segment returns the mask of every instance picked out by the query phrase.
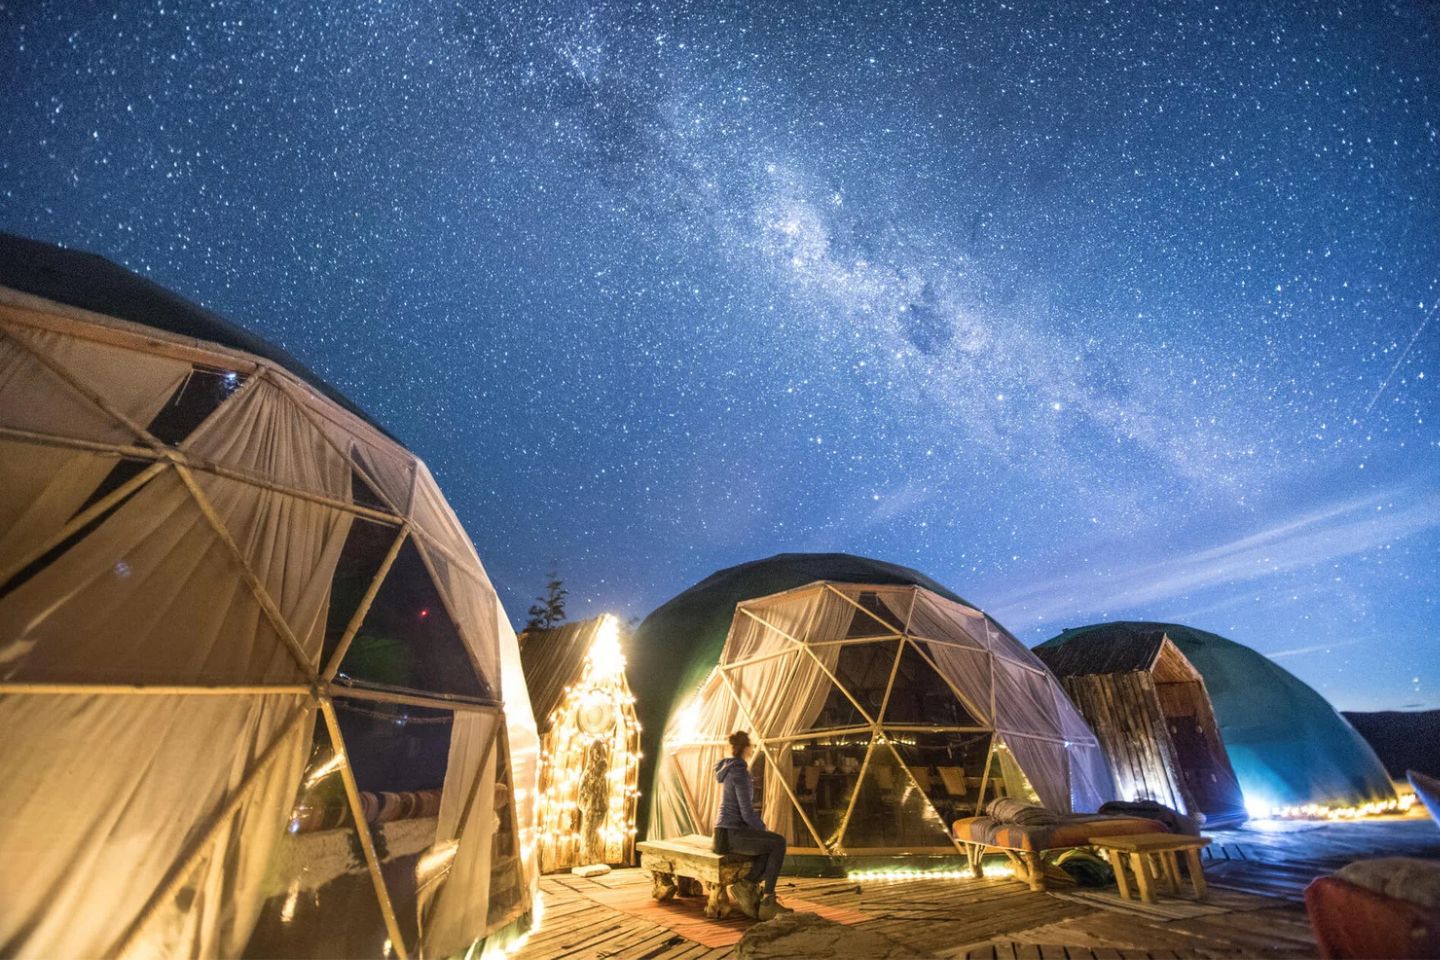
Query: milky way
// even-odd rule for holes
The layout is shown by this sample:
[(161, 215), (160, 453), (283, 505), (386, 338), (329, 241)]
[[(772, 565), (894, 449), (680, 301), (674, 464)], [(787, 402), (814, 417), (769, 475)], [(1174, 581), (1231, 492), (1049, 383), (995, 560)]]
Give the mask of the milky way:
[(1440, 705), (1440, 438), (1435, 366), (1440, 335), (1440, 11), (1435, 4), (863, 4), (361, 4), (344, 11), (220, 3), (128, 5), (116, 15), (39, 2), (0, 5), (0, 228), (103, 253), (276, 340), (340, 387), (427, 459), (466, 524), (513, 615), (523, 611), (553, 561), (572, 590), (572, 612), (642, 613), (715, 568), (785, 550), (846, 550), (920, 567), (1034, 642), (1069, 626), (1118, 616), (1189, 621), (1267, 651), (1344, 706)]

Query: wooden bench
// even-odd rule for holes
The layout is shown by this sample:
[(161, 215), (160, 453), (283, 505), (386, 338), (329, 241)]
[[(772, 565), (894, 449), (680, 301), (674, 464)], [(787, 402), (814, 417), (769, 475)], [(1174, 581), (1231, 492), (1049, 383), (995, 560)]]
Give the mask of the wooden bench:
[(708, 917), (723, 919), (731, 912), (731, 902), (728, 892), (729, 886), (749, 873), (753, 863), (752, 857), (735, 854), (720, 855), (713, 852), (713, 838), (703, 835), (689, 835), (674, 839), (645, 841), (638, 844), (641, 868), (649, 871), (652, 878), (652, 898), (664, 902), (679, 894), (704, 894), (707, 898), (704, 914)]
[(1172, 894), (1179, 895), (1181, 882), (1178, 853), (1185, 852), (1188, 872), (1197, 900), (1204, 900), (1207, 893), (1199, 851), (1212, 842), (1209, 838), (1184, 835), (1145, 835), (1096, 837), (1091, 840), (1092, 844), (1106, 854), (1111, 864), (1122, 899), (1131, 899), (1125, 861), (1127, 854), (1140, 900), (1146, 903), (1154, 903), (1156, 883)]

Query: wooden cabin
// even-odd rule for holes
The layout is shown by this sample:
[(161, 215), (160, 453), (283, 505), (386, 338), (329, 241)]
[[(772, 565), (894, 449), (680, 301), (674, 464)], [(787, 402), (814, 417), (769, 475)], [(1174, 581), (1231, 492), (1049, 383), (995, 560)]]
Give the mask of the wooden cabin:
[(528, 630), (519, 636), (521, 660), (541, 740), (540, 768), (536, 812), (536, 842), (541, 872), (549, 873), (592, 864), (626, 865), (634, 861), (640, 728), (626, 674), (618, 621), (609, 614), (556, 628)]
[(1162, 630), (1120, 638), (1104, 637), (1084, 638), (1056, 648), (1041, 647), (1034, 650), (1058, 678), (1098, 738), (1110, 764), (1120, 798), (1128, 800), (1150, 799), (1191, 815), (1202, 814), (1209, 826), (1233, 825), (1246, 819), (1244, 798), (1224, 744), (1203, 677)]

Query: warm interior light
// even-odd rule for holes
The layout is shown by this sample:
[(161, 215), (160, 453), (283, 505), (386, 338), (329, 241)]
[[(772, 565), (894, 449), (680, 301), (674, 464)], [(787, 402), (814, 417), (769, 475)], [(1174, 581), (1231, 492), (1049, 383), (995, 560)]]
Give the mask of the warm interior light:
[[(618, 620), (608, 614), (601, 617), (578, 680), (566, 688), (564, 698), (549, 716), (550, 726), (542, 741), (539, 789), (536, 808), (536, 838), (542, 870), (552, 870), (589, 861), (612, 863), (629, 862), (633, 853), (637, 797), (639, 726), (634, 714), (634, 700), (626, 683)], [(600, 841), (601, 851), (581, 850), (588, 813), (590, 834)], [(587, 781), (587, 773), (598, 760), (597, 750), (608, 764), (602, 777)]]

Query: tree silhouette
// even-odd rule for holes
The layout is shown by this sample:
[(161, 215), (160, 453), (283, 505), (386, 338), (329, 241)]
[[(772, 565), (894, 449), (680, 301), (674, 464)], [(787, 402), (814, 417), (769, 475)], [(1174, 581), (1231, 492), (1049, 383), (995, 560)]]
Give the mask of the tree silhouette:
[(559, 625), (566, 619), (565, 602), (568, 593), (553, 567), (548, 574), (545, 595), (536, 598), (536, 602), (528, 609), (529, 619), (524, 629), (548, 629)]

